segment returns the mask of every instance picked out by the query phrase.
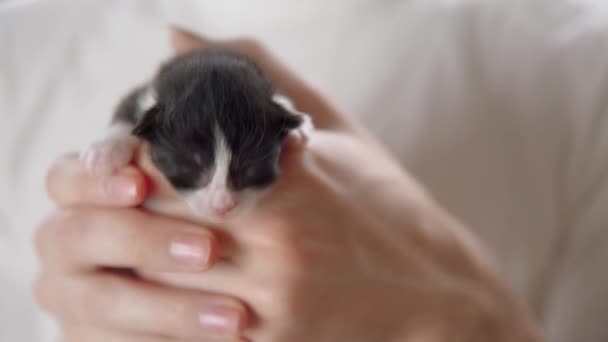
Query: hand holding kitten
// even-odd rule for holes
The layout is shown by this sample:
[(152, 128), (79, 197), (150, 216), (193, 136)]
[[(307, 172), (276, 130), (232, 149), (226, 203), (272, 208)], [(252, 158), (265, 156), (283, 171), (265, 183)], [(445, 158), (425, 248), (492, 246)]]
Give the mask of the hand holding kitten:
[[(258, 203), (256, 209), (221, 228), (196, 227), (189, 223), (128, 208), (139, 201), (121, 202), (121, 209), (108, 209), (109, 202), (95, 195), (101, 181), (81, 182), (84, 176), (68, 178), (68, 170), (80, 167), (74, 159), (56, 164), (49, 176), (49, 192), (62, 208), (52, 221), (45, 223), (37, 237), (43, 271), (37, 287), (41, 303), (61, 320), (67, 341), (186, 341), (198, 338), (214, 338), (219, 341), (420, 341), (540, 341), (537, 328), (521, 300), (514, 295), (494, 271), (485, 252), (468, 232), (427, 196), (423, 190), (365, 131), (346, 119), (324, 99), (286, 70), (262, 48), (250, 41), (214, 43), (247, 51), (300, 110), (311, 113), (319, 131), (306, 149), (288, 148), (281, 156), (282, 174)], [(167, 241), (178, 228), (182, 235), (185, 224), (189, 235), (197, 232), (207, 248), (182, 248), (190, 257), (205, 256), (200, 264), (206, 273), (183, 273), (186, 268), (169, 267)], [(154, 186), (147, 195), (140, 185), (133, 194), (158, 201), (165, 214), (195, 219), (171, 190), (143, 153), (139, 163), (153, 179)], [(123, 264), (172, 286), (149, 283), (121, 275), (102, 273), (101, 267)], [(206, 44), (198, 39), (178, 31), (174, 39), (179, 52)], [(74, 321), (72, 311), (89, 313), (91, 301), (101, 302), (99, 297), (109, 302), (94, 313), (85, 315), (84, 322)], [(82, 246), (97, 259), (77, 252), (56, 259), (52, 251), (75, 250), (69, 246)], [(116, 250), (108, 247), (125, 245), (129, 238), (137, 242), (134, 249)], [(100, 217), (113, 223), (113, 234), (103, 234), (107, 227), (98, 224)], [(106, 288), (98, 284), (111, 284), (112, 296), (104, 295)], [(216, 330), (194, 328), (215, 322)], [(129, 168), (133, 182), (142, 175)], [(98, 210), (86, 206), (105, 202)], [(121, 306), (111, 298), (121, 299)]]

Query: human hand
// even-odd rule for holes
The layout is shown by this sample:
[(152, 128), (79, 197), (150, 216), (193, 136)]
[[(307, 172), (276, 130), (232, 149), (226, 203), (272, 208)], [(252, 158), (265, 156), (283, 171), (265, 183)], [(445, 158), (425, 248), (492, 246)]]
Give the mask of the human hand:
[[(315, 91), (300, 81), (261, 46), (249, 40), (222, 42), (206, 40), (178, 31), (173, 37), (178, 52), (211, 46), (230, 48), (251, 56), (270, 76), (281, 91), (293, 99), (299, 110), (311, 114), (318, 129), (306, 149), (289, 148), (282, 154), (282, 176), (251, 213), (236, 218), (224, 227), (229, 237), (232, 252), (223, 261), (223, 265), (204, 274), (147, 273), (146, 277), (177, 286), (231, 294), (247, 303), (256, 315), (254, 325), (244, 334), (253, 341), (540, 341), (537, 328), (522, 302), (507, 287), (493, 269), (491, 258), (465, 228), (439, 207), (381, 146), (362, 129), (349, 121)], [(144, 153), (138, 163), (159, 185), (152, 197), (156, 203), (164, 204), (155, 208), (171, 215), (195, 220), (169, 190)]]
[(135, 168), (131, 167), (108, 179), (92, 176), (86, 172), (75, 154), (59, 159), (50, 170), (47, 181), (49, 194), (60, 208), (41, 225), (36, 235), (36, 246), (39, 256), (41, 269), (35, 288), (38, 302), (56, 318), (62, 329), (65, 342), (137, 342), (188, 341), (240, 341), (240, 332), (247, 323), (248, 316), (246, 308), (239, 300), (225, 295), (168, 287), (145, 281), (134, 274), (133, 270), (144, 271), (203, 272), (213, 265), (221, 255), (217, 248), (221, 235), (210, 229), (177, 220), (151, 214), (135, 208), (145, 199), (150, 189), (144, 175)]
[[(130, 184), (140, 184), (130, 197), (104, 197), (100, 180), (87, 181), (74, 160), (61, 160), (49, 174), (49, 191), (60, 206), (66, 207), (40, 230), (37, 240), (43, 266), (37, 288), (38, 298), (61, 322), (68, 341), (138, 341), (189, 340), (191, 329), (199, 311), (179, 308), (191, 308), (193, 294), (211, 301), (211, 293), (223, 293), (242, 315), (238, 327), (244, 326), (244, 309), (238, 298), (248, 303), (257, 316), (244, 334), (254, 341), (481, 341), (538, 341), (534, 324), (518, 299), (506, 288), (487, 262), (488, 257), (466, 231), (437, 206), (380, 146), (363, 130), (347, 120), (321, 97), (291, 74), (258, 45), (250, 41), (234, 41), (226, 43), (253, 56), (300, 109), (313, 114), (316, 125), (322, 128), (305, 151), (287, 149), (282, 161), (284, 174), (253, 214), (231, 223), (224, 232), (208, 230), (211, 260), (220, 259), (219, 263), (203, 275), (176, 274), (160, 250), (166, 250), (167, 239), (157, 238), (172, 229), (153, 229), (143, 232), (141, 227), (163, 222), (172, 228), (185, 222), (127, 209), (143, 201), (147, 189), (141, 173), (132, 168)], [(188, 215), (142, 153), (139, 165), (154, 178), (152, 198), (164, 204), (162, 211), (178, 216)], [(165, 282), (202, 290), (198, 292), (155, 284), (150, 292), (150, 284), (128, 275), (105, 271), (107, 266), (128, 267)], [(205, 44), (190, 36), (178, 34), (175, 39), (178, 50)], [(104, 234), (100, 222), (112, 222), (113, 234)], [(134, 257), (128, 255), (132, 241), (137, 241)], [(112, 287), (111, 296), (104, 290), (108, 283)], [(223, 253), (218, 256), (218, 239)], [(123, 239), (116, 240), (115, 233), (122, 234)], [(155, 266), (143, 260), (157, 260)], [(116, 250), (108, 246), (127, 246)]]

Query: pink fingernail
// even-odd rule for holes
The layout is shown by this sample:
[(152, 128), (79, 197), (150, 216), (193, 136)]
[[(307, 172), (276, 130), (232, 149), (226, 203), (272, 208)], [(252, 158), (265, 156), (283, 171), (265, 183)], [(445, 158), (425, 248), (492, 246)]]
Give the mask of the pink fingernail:
[(207, 330), (223, 334), (233, 334), (238, 332), (241, 330), (243, 321), (243, 316), (241, 312), (233, 308), (223, 307), (215, 307), (204, 311), (199, 314), (199, 323)]
[(106, 193), (112, 196), (117, 196), (128, 199), (136, 197), (138, 189), (136, 184), (130, 177), (118, 176), (109, 179), (106, 184)]
[(205, 267), (208, 265), (210, 257), (210, 244), (208, 239), (204, 237), (190, 234), (192, 235), (182, 235), (177, 237), (171, 241), (169, 249), (170, 255), (179, 263), (186, 266)]

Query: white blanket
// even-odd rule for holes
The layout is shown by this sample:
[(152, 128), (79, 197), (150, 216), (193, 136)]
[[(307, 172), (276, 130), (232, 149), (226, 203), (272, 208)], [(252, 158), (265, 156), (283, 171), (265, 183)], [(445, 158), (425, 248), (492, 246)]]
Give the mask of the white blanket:
[(104, 0), (36, 2), (15, 7), (0, 1), (0, 89), (0, 342), (52, 341), (55, 329), (36, 310), (29, 291), (37, 267), (30, 243), (33, 230), (51, 207), (44, 192), (44, 175), (49, 163), (61, 153), (82, 147), (103, 129), (118, 98), (139, 81), (146, 79), (169, 53), (165, 27), (169, 20), (214, 37), (253, 36), (263, 41), (301, 75), (319, 87), (347, 111), (367, 124), (444, 206), (468, 225), (496, 255), (501, 271), (533, 308), (552, 341), (608, 341), (608, 276), (604, 274), (608, 257), (608, 126), (606, 102), (608, 87), (608, 9), (605, 1), (530, 0), (490, 1), (440, 0), (412, 1), (327, 0), (291, 1), (132, 1)]

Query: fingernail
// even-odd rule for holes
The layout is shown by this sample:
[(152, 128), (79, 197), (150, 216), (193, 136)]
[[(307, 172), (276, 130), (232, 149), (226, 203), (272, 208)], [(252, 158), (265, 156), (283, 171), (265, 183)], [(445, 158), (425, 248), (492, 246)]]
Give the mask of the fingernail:
[(107, 194), (111, 196), (115, 196), (127, 199), (136, 198), (138, 190), (137, 185), (132, 178), (123, 176), (117, 176), (111, 178), (106, 181), (105, 188)]
[(216, 307), (212, 307), (199, 313), (199, 322), (204, 329), (222, 334), (232, 334), (237, 333), (242, 329), (243, 319), (242, 311), (232, 308), (218, 306)]
[(191, 235), (182, 235), (177, 237), (170, 242), (169, 253), (181, 265), (199, 268), (208, 266), (210, 255), (210, 244), (209, 239), (204, 237), (190, 234)]

